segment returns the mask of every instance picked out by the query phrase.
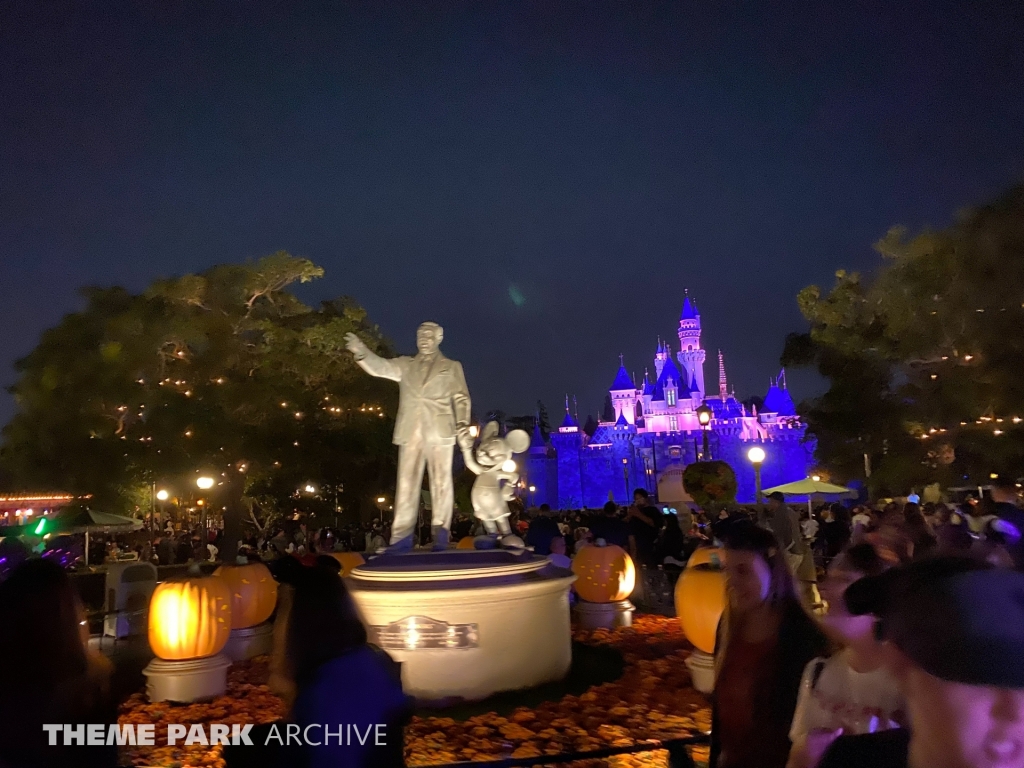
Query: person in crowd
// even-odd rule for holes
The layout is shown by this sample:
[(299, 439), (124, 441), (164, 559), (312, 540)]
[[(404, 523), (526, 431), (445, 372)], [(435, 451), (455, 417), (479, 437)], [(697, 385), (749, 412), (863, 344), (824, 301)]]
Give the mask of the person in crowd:
[(665, 522), (656, 544), (656, 559), (658, 564), (666, 564), (678, 567), (687, 561), (689, 553), (685, 551), (687, 543), (677, 515), (669, 514), (664, 516)]
[(848, 589), (845, 597), (849, 612), (871, 614), (877, 618), (886, 666), (895, 678), (906, 703), (908, 728), (863, 735), (839, 735), (819, 763), (819, 768), (1015, 768), (1024, 767), (1024, 573), (992, 568), (977, 559), (934, 557), (893, 569), (879, 576), (862, 579)]
[(630, 552), (637, 565), (645, 565), (653, 567), (659, 564), (656, 549), (656, 542), (664, 522), (664, 517), (660, 510), (651, 504), (648, 492), (642, 488), (636, 488), (633, 494), (633, 504), (627, 509), (626, 518), (630, 534)]
[(530, 521), (524, 540), (526, 545), (533, 548), (535, 553), (541, 555), (547, 555), (551, 552), (550, 548), (553, 538), (562, 536), (549, 505), (542, 504), (538, 515)]
[(710, 768), (785, 768), (790, 749), (789, 732), (796, 706), (801, 677), (809, 661), (825, 652), (827, 639), (802, 606), (782, 547), (772, 533), (751, 523), (733, 525), (724, 541), (723, 563), (729, 600), (719, 628), (715, 657), (716, 678)]
[(169, 565), (175, 563), (175, 549), (173, 540), (170, 535), (163, 535), (157, 545), (157, 555), (161, 565)]
[(792, 570), (795, 574), (802, 560), (806, 548), (801, 534), (798, 515), (786, 504), (784, 495), (780, 492), (774, 492), (768, 496), (768, 507), (769, 515), (768, 524), (781, 546), (784, 557), (790, 564)]
[(618, 507), (614, 501), (608, 501), (604, 506), (602, 512), (592, 517), (589, 524), (591, 540), (604, 539), (607, 544), (613, 544), (628, 551), (630, 546), (629, 542), (630, 530), (625, 520), (620, 516)]
[(808, 542), (813, 542), (818, 536), (820, 525), (819, 521), (816, 516), (812, 516), (809, 511), (803, 511), (800, 516), (801, 520), (800, 526), (803, 539)]
[(989, 525), (1001, 534), (1006, 549), (1018, 570), (1024, 570), (1024, 512), (1019, 505), (1020, 499), (1017, 484), (1011, 479), (1001, 475), (993, 481), (991, 489), (992, 512), (997, 519)]
[(47, 733), (41, 727), (46, 723), (80, 724), (117, 722), (116, 704), (110, 697), (111, 664), (101, 654), (88, 650), (88, 628), (84, 610), (69, 576), (59, 565), (45, 558), (24, 561), (0, 586), (0, 657), (6, 660), (3, 678), (4, 691), (0, 698), (0, 765), (16, 768), (114, 768), (118, 763), (117, 746), (64, 746), (60, 736), (56, 746), (49, 746)]
[(904, 547), (908, 559), (919, 559), (933, 552), (936, 547), (936, 538), (927, 523), (917, 503), (909, 502), (903, 508), (904, 524), (903, 530), (905, 541)]
[[(721, 541), (727, 538), (729, 531), (733, 525), (737, 524), (744, 525), (751, 522), (750, 518), (741, 510), (737, 506), (731, 505), (722, 508), (719, 512), (717, 517), (709, 526), (705, 526), (705, 531), (707, 531), (715, 538)], [(706, 513), (702, 513), (706, 519)]]
[(556, 536), (551, 539), (550, 544), (549, 560), (556, 566), (568, 569), (571, 568), (571, 560), (566, 553), (566, 542), (564, 536)]
[(362, 731), (369, 725), (386, 724), (384, 747), (368, 742), (366, 746), (332, 744), (307, 747), (307, 768), (381, 768), (404, 765), (403, 727), (412, 716), (411, 699), (403, 693), (397, 664), (384, 652), (368, 644), (366, 632), (353, 601), (338, 573), (322, 568), (309, 568), (295, 580), (289, 613), (286, 640), (287, 668), (297, 691), (290, 719), (304, 729), (311, 724), (338, 723), (358, 725)]
[(827, 636), (843, 649), (830, 657), (814, 659), (805, 669), (790, 734), (792, 745), (787, 768), (814, 768), (826, 747), (841, 733), (849, 734), (873, 732), (899, 726), (903, 707), (895, 681), (883, 665), (882, 647), (874, 636), (874, 620), (871, 616), (852, 615), (847, 611), (843, 596), (848, 587), (861, 578), (881, 574), (889, 566), (869, 544), (863, 543), (851, 547), (832, 561), (820, 590), (829, 610), (821, 621)]

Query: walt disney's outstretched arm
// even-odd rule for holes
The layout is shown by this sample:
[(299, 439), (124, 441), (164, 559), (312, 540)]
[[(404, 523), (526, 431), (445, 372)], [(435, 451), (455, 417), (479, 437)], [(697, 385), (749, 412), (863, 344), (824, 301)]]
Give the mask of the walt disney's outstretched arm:
[(392, 360), (382, 358), (371, 352), (365, 344), (353, 333), (347, 333), (345, 337), (347, 349), (352, 352), (356, 362), (361, 368), (372, 376), (400, 381), (402, 377), (401, 367)]

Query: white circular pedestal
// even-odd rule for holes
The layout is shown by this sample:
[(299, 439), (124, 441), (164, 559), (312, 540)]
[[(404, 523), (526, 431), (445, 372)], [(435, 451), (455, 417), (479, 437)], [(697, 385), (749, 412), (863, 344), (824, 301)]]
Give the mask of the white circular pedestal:
[(684, 662), (691, 673), (691, 679), (694, 688), (700, 692), (707, 694), (713, 692), (715, 680), (714, 657), (696, 649)]
[(632, 603), (628, 600), (606, 603), (595, 603), (578, 599), (575, 608), (576, 615), (581, 627), (588, 629), (624, 627), (631, 626), (633, 613), (635, 609)]
[(214, 656), (191, 660), (171, 661), (156, 658), (142, 671), (147, 679), (147, 696), (151, 702), (166, 701), (189, 703), (205, 699), (210, 699), (224, 694), (226, 690), (226, 674), (231, 662), (225, 655), (219, 654)]
[(232, 629), (228, 640), (222, 652), (233, 662), (251, 659), (257, 656), (271, 653), (273, 644), (273, 625), (268, 621), (253, 627)]
[(401, 663), (404, 692), (424, 701), (484, 698), (496, 692), (526, 688), (563, 678), (571, 664), (569, 589), (576, 575), (531, 552), (452, 550), (445, 552), (384, 555), (350, 572), (348, 585), (374, 642)]

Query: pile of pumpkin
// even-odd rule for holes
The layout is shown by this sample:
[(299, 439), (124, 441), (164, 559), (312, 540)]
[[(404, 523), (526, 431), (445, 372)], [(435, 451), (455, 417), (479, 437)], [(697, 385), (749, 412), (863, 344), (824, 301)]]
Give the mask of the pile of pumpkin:
[[(710, 712), (705, 698), (694, 690), (686, 663), (694, 647), (711, 652), (724, 598), (724, 586), (714, 550), (698, 550), (677, 585), (676, 600), (680, 619), (645, 615), (635, 617), (632, 627), (573, 631), (578, 642), (610, 645), (621, 652), (627, 665), (621, 679), (529, 709), (519, 708), (506, 717), (490, 713), (459, 722), (447, 717), (415, 717), (406, 733), (406, 755), (409, 766), (424, 766), (464, 760), (475, 761), (576, 752), (689, 735), (710, 729)], [(257, 625), (272, 615), (277, 587), (265, 566), (259, 563), (220, 568), (214, 577), (194, 577), (162, 583), (154, 594), (151, 615), (162, 618), (149, 624), (152, 650), (165, 659), (199, 658), (217, 653), (225, 646), (231, 629)], [(149, 702), (139, 693), (129, 699), (122, 708), (120, 723), (155, 723), (158, 740), (168, 723), (267, 723), (285, 716), (284, 703), (268, 689), (269, 671), (266, 656), (236, 664), (229, 670), (226, 694), (209, 702), (180, 706)], [(574, 564), (586, 585), (581, 591), (602, 602), (624, 598), (635, 574), (629, 556), (616, 547), (587, 547)], [(129, 756), (136, 766), (223, 766), (219, 747), (171, 747), (163, 746), (133, 749)], [(667, 765), (667, 755), (662, 751), (610, 758), (595, 764), (620, 766)]]
[[(459, 722), (443, 716), (414, 718), (406, 732), (406, 755), (409, 766), (425, 766), (460, 760), (496, 759), (506, 755), (525, 756), (589, 750), (641, 740), (683, 736), (710, 728), (710, 712), (705, 698), (691, 689), (684, 660), (691, 650), (676, 618), (640, 615), (629, 628), (573, 632), (577, 641), (614, 647), (622, 653), (626, 664), (624, 674), (616, 681), (595, 686), (579, 696), (568, 695), (557, 701), (544, 702), (532, 709), (519, 708), (506, 717), (490, 713)], [(285, 716), (284, 705), (266, 686), (269, 672), (266, 656), (233, 665), (229, 673), (227, 694), (210, 702), (180, 706), (148, 702), (143, 694), (135, 694), (122, 706), (120, 723), (155, 723), (157, 734), (165, 733), (168, 723), (267, 723)], [(220, 747), (133, 747), (129, 758), (138, 766), (222, 766)], [(662, 751), (606, 759), (596, 764), (622, 766), (665, 766), (667, 759)]]

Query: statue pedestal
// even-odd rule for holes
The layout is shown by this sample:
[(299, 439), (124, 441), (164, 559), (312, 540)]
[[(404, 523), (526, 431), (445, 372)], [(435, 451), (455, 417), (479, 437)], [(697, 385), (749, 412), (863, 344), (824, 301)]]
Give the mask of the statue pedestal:
[(588, 629), (626, 627), (631, 626), (633, 613), (635, 609), (632, 603), (628, 600), (606, 603), (593, 603), (578, 598), (575, 608), (576, 616), (581, 627)]
[(199, 659), (172, 661), (156, 658), (142, 671), (147, 680), (147, 696), (151, 702), (168, 701), (180, 703), (188, 703), (222, 696), (226, 691), (226, 674), (231, 662), (225, 655), (219, 654)]
[(713, 692), (715, 679), (714, 657), (696, 649), (684, 662), (690, 671), (693, 687), (700, 692), (707, 694)]
[(273, 625), (269, 622), (265, 622), (256, 626), (231, 630), (229, 638), (222, 652), (233, 662), (245, 660), (258, 656), (271, 653), (273, 644)]
[(568, 672), (571, 661), (571, 637), (568, 593), (575, 575), (530, 552), (451, 550), (445, 552), (384, 555), (351, 571), (348, 584), (373, 641), (401, 664), (405, 692), (421, 700), (481, 699), (500, 691), (527, 688), (560, 679)]

